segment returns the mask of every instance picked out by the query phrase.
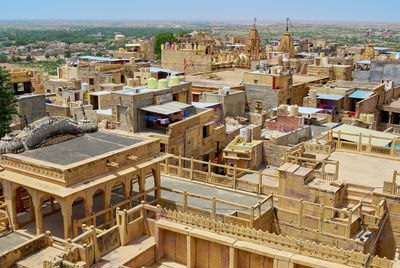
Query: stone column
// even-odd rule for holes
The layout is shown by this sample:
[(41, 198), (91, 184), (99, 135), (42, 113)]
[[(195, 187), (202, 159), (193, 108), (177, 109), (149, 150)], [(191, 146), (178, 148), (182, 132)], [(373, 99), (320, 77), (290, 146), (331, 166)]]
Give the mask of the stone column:
[[(155, 187), (159, 187), (161, 186), (160, 171), (160, 163), (157, 163), (152, 170), (154, 181), (154, 185)], [(161, 198), (161, 191), (160, 189), (156, 189), (155, 192), (155, 198), (157, 199)]]
[(87, 196), (86, 194), (85, 203), (85, 217), (90, 217), (88, 216), (92, 215), (93, 207), (93, 194), (88, 194)]
[(63, 219), (64, 231), (64, 235), (65, 239), (70, 238), (72, 238), (72, 219), (71, 221), (72, 215), (72, 207), (70, 202), (67, 202), (65, 201), (61, 203), (60, 202)]
[[(144, 169), (141, 169), (139, 175), (140, 173), (138, 182), (139, 188), (139, 194), (141, 194), (145, 192), (145, 183), (146, 179)], [(142, 196), (140, 199), (141, 201), (144, 200), (145, 200), (145, 196)]]
[(9, 213), (10, 227), (14, 230), (18, 229), (19, 227), (17, 219), (16, 204), (16, 195), (15, 190), (13, 186), (13, 183), (9, 181), (3, 180), (2, 183), (4, 188), (3, 192), (5, 197), (5, 202), (6, 202)]
[[(110, 208), (111, 198), (112, 186), (108, 188), (110, 189), (106, 189), (109, 187), (106, 187), (104, 194), (104, 209)], [(112, 211), (109, 213), (105, 213), (104, 216), (105, 222), (109, 221), (112, 217), (113, 216), (109, 214), (113, 212)]]
[(43, 233), (43, 219), (41, 206), (42, 204), (41, 200), (40, 195), (38, 192), (34, 192), (32, 196), (31, 197), (33, 205), (31, 208), (34, 212), (36, 228), (36, 234), (39, 235)]

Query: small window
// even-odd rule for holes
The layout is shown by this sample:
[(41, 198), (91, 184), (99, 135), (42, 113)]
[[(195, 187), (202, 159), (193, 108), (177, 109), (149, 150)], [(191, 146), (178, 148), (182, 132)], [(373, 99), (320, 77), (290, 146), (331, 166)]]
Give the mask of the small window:
[(89, 85), (94, 85), (94, 79), (93, 78), (89, 78)]
[(207, 126), (203, 126), (203, 138), (208, 138), (206, 137), (210, 136), (210, 125), (205, 125)]
[(258, 84), (258, 80), (254, 80), (254, 84)]

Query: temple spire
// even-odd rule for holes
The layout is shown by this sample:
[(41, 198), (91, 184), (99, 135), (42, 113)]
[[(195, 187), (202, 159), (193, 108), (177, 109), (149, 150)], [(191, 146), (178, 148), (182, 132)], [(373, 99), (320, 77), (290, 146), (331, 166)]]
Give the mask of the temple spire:
[(286, 21), (286, 30), (288, 33), (289, 29), (289, 19), (287, 16)]

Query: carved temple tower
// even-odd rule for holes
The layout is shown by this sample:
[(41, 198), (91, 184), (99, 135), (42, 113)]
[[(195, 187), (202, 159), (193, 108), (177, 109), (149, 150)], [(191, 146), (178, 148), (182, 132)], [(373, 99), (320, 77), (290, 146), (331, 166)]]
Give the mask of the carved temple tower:
[(249, 56), (259, 56), (262, 52), (262, 46), (261, 41), (259, 37), (258, 31), (256, 27), (256, 19), (254, 19), (254, 24), (251, 30), (246, 43), (245, 50), (246, 54)]
[(375, 59), (375, 52), (374, 47), (371, 41), (370, 41), (365, 50), (363, 54), (362, 55), (362, 60), (371, 60)]
[(295, 50), (293, 41), (289, 32), (288, 26), (289, 24), (289, 20), (287, 17), (287, 20), (286, 31), (282, 37), (279, 45), (277, 51), (289, 54), (290, 58), (295, 58), (297, 54), (296, 50)]

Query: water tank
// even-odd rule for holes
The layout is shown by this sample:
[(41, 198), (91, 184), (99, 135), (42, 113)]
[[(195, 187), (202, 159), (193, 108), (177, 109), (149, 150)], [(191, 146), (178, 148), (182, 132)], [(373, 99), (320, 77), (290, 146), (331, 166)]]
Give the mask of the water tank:
[(171, 86), (180, 84), (179, 83), (179, 79), (178, 77), (173, 75), (174, 76), (171, 76), (169, 80), (169, 85)]
[(89, 84), (84, 82), (85, 83), (81, 83), (80, 99), (81, 100), (87, 100), (87, 98), (86, 98), (89, 92)]
[(157, 87), (157, 79), (153, 78), (149, 78), (147, 81), (148, 84), (147, 85), (148, 89), (156, 89)]
[(246, 128), (242, 128), (241, 127), (239, 136), (243, 138), (245, 138)]
[(375, 120), (374, 115), (375, 114), (367, 114), (367, 120), (366, 118), (367, 123), (371, 124), (374, 123)]
[(290, 116), (298, 116), (298, 112), (299, 108), (297, 105), (292, 105), (290, 111)]
[(230, 93), (230, 87), (225, 86), (223, 87), (224, 93), (224, 95), (229, 95)]
[(160, 79), (158, 82), (158, 89), (167, 89), (168, 87), (168, 80), (166, 79)]
[(245, 128), (245, 141), (247, 142), (251, 142), (252, 140), (252, 129), (250, 128)]
[(84, 82), (84, 83), (81, 84), (81, 89), (87, 91), (89, 91), (89, 84)]
[(363, 122), (367, 122), (367, 114), (363, 113), (361, 113), (359, 119), (359, 120)]

